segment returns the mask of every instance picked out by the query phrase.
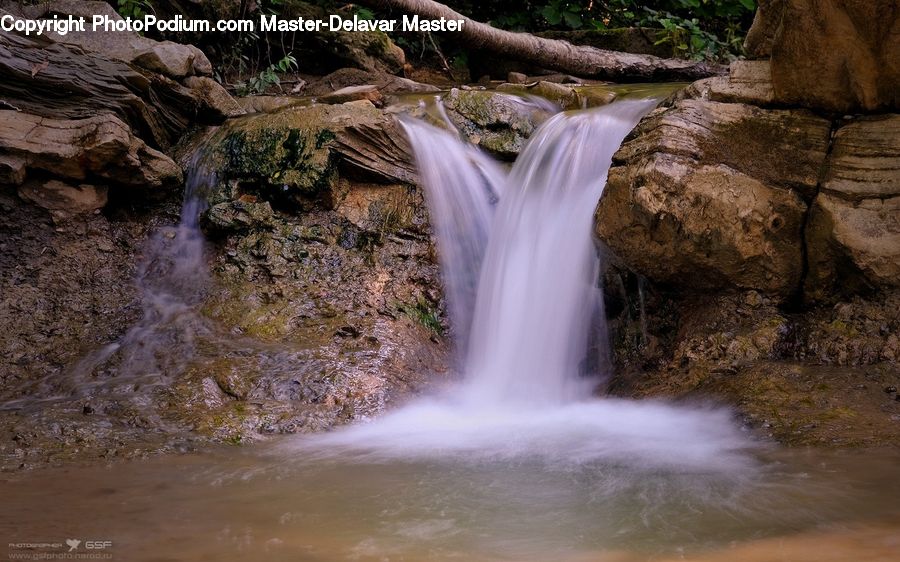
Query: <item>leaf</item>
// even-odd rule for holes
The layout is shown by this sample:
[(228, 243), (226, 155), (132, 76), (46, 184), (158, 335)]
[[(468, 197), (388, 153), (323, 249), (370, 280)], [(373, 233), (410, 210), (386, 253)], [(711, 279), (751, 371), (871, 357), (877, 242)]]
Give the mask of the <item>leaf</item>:
[(566, 23), (570, 28), (575, 29), (582, 27), (582, 20), (581, 15), (566, 11), (563, 15)]
[(551, 25), (559, 25), (562, 21), (562, 16), (555, 6), (551, 5), (547, 5), (542, 9), (541, 14)]
[(752, 11), (756, 9), (756, 0), (739, 0), (740, 3), (748, 10)]

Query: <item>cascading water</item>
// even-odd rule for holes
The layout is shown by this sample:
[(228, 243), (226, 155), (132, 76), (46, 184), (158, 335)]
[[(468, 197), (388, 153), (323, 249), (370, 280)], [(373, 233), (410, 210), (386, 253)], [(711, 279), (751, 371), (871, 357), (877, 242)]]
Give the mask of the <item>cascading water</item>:
[[(201, 147), (192, 157), (189, 165), (179, 224), (158, 229), (148, 240), (139, 263), (135, 280), (141, 300), (142, 316), (121, 338), (86, 355), (61, 377), (52, 377), (38, 381), (31, 386), (46, 386), (46, 399), (13, 399), (0, 405), (3, 409), (20, 409), (25, 403), (39, 408), (41, 402), (67, 399), (71, 397), (103, 394), (126, 398), (137, 406), (150, 399), (149, 390), (168, 383), (186, 368), (193, 356), (197, 338), (212, 333), (209, 324), (197, 311), (208, 285), (208, 273), (205, 261), (205, 241), (199, 225), (199, 218), (206, 205), (204, 192), (216, 184), (216, 177)], [(33, 388), (20, 389), (19, 394), (31, 394)]]
[(455, 336), (462, 349), (469, 335), (477, 292), (478, 278), (487, 243), (494, 206), (505, 179), (505, 173), (495, 161), (470, 145), (462, 144), (457, 136), (418, 120), (407, 119), (402, 122), (408, 135), (414, 139), (428, 139), (417, 143), (416, 155), (423, 183), (435, 187), (428, 192), (427, 200), (436, 237), (440, 240), (439, 258)]
[[(606, 109), (573, 115), (559, 114), (549, 120), (520, 156), (509, 177), (509, 183), (498, 209), (481, 276), (466, 371), (468, 376), (466, 391), (469, 399), (487, 403), (562, 404), (584, 396), (589, 389), (579, 377), (579, 365), (584, 361), (592, 317), (603, 319), (602, 296), (597, 283), (600, 263), (591, 236), (593, 211), (605, 185), (607, 172), (614, 152), (639, 119), (655, 105), (649, 101), (625, 101)], [(605, 321), (600, 321), (600, 340), (606, 345)]]
[[(559, 464), (609, 463), (633, 465), (646, 469), (730, 470), (748, 465), (744, 452), (748, 443), (723, 410), (677, 408), (663, 403), (591, 398), (590, 361), (586, 360), (590, 332), (606, 347), (601, 291), (598, 286), (599, 261), (591, 236), (592, 214), (603, 190), (611, 160), (625, 136), (656, 103), (649, 101), (622, 101), (597, 110), (555, 116), (538, 129), (504, 181), (493, 217), (484, 191), (498, 176), (485, 173), (484, 156), (451, 134), (420, 122), (406, 125), (425, 186), (454, 322), (471, 318), (462, 385), (443, 396), (420, 400), (371, 422), (302, 441), (301, 446), (308, 455), (355, 454), (367, 459), (439, 457), (449, 455), (472, 459), (536, 458)], [(475, 301), (465, 289), (476, 275), (478, 282)]]

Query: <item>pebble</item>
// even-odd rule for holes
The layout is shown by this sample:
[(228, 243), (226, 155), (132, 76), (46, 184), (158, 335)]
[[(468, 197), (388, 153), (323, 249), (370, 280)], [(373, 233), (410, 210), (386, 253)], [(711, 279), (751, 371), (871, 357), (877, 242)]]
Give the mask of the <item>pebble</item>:
[(892, 385), (884, 388), (884, 392), (887, 393), (897, 393), (897, 387)]

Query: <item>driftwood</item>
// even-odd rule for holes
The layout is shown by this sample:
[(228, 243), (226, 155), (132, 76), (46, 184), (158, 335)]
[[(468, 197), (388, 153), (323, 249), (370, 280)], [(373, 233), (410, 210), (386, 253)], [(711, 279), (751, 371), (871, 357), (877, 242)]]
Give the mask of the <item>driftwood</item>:
[(714, 64), (603, 50), (587, 46), (575, 46), (565, 41), (542, 38), (530, 34), (505, 31), (471, 19), (442, 4), (429, 0), (362, 0), (360, 3), (380, 8), (393, 9), (405, 14), (414, 14), (427, 19), (464, 20), (463, 30), (449, 34), (455, 39), (465, 44), (467, 48), (487, 50), (510, 58), (525, 61), (549, 69), (568, 73), (583, 77), (624, 81), (681, 80), (691, 81), (725, 73), (725, 67)]
[(190, 90), (167, 78), (137, 69), (123, 62), (107, 59), (74, 46), (58, 44), (41, 37), (25, 37), (0, 30), (0, 108), (21, 110), (35, 115), (60, 119), (85, 119), (103, 113), (111, 113), (129, 125), (140, 138), (156, 148), (166, 149), (176, 141), (196, 116), (201, 104)]

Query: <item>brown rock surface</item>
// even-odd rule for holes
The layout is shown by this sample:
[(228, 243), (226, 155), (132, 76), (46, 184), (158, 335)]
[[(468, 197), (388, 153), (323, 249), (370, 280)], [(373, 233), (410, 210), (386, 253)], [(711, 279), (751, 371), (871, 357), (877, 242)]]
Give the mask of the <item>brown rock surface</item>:
[[(780, 102), (844, 113), (895, 110), (900, 108), (900, 4), (895, 0), (785, 0), (777, 20), (781, 22), (772, 41), (772, 74), (776, 100)], [(772, 10), (778, 12), (777, 5)]]
[(798, 290), (803, 270), (802, 231), (807, 207), (801, 196), (809, 196), (816, 191), (819, 171), (826, 158), (831, 124), (805, 111), (765, 110), (741, 104), (728, 104), (699, 100), (681, 100), (670, 108), (658, 110), (643, 120), (615, 156), (606, 189), (597, 210), (596, 232), (615, 254), (651, 279), (685, 289), (752, 288), (784, 298)]
[(91, 118), (74, 120), (56, 120), (9, 110), (0, 110), (0, 120), (4, 125), (0, 130), (0, 154), (24, 163), (27, 170), (38, 170), (80, 182), (91, 177), (99, 177), (116, 183), (138, 187), (165, 187), (181, 183), (182, 170), (167, 156), (147, 146), (144, 142), (132, 135), (127, 125), (111, 114), (102, 114)]

